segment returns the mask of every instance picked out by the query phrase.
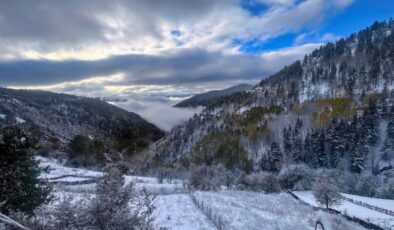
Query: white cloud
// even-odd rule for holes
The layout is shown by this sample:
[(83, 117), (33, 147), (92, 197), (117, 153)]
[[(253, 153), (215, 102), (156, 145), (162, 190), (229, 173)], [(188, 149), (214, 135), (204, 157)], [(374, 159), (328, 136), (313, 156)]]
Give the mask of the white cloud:
[(335, 42), (335, 41), (340, 39), (341, 37), (337, 35), (330, 33), (326, 33), (322, 34), (322, 35), (315, 31), (310, 31), (312, 32), (304, 33), (303, 33), (297, 36), (294, 42), (294, 45), (298, 46), (303, 44), (314, 43), (320, 43)]
[[(122, 0), (114, 2), (99, 0), (77, 4), (66, 1), (54, 0), (56, 1), (42, 1), (38, 3), (22, 2), (17, 1), (0, 7), (0, 29), (2, 33), (0, 40), (0, 59), (17, 58), (49, 59), (54, 60), (74, 59), (95, 60), (113, 55), (126, 54), (158, 54), (180, 48), (203, 48), (211, 51), (224, 50), (229, 52), (234, 51), (233, 39), (246, 39), (259, 38), (262, 42), (288, 32), (297, 32), (304, 28), (316, 27), (329, 15), (348, 6), (353, 1), (349, 0), (336, 0), (332, 1), (318, 0), (295, 1), (291, 0), (258, 0), (268, 5), (268, 9), (258, 16), (251, 15), (248, 11), (242, 8), (237, 0), (225, 0), (215, 1), (207, 0), (195, 1), (173, 0), (154, 1)], [(172, 29), (181, 31), (180, 36), (173, 36)], [(4, 45), (12, 42), (14, 48), (11, 50)]]

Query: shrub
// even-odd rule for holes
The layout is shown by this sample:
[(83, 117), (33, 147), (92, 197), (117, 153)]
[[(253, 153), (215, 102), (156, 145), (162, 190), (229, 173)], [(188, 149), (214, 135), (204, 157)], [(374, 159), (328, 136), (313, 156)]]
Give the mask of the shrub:
[(280, 185), (283, 189), (309, 190), (311, 189), (314, 179), (314, 177), (312, 171), (308, 166), (301, 164), (297, 165), (290, 165), (282, 169), (279, 174), (278, 177)]
[(378, 196), (385, 199), (394, 199), (394, 178), (389, 178), (386, 183), (384, 183), (382, 187), (378, 189)]
[(376, 188), (380, 187), (379, 186), (378, 182), (378, 178), (375, 176), (369, 175), (367, 176), (362, 176), (360, 177), (358, 182), (356, 185), (356, 190), (359, 195), (372, 197), (376, 195)]
[(232, 184), (234, 180), (234, 175), (229, 171), (222, 165), (210, 166), (203, 165), (199, 166), (192, 165), (188, 178), (188, 186), (193, 189), (210, 190), (216, 190), (220, 188), (220, 187), (224, 185), (228, 186)]
[(262, 178), (262, 182), (261, 186), (262, 190), (268, 193), (274, 193), (280, 191), (280, 188), (279, 183), (277, 177), (273, 174), (270, 173), (263, 176), (265, 177)]

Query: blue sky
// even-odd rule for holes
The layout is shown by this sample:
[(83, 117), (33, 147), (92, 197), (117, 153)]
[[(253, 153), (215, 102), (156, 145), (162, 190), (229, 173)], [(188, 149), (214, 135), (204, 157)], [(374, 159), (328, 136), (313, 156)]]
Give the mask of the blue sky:
[[(255, 38), (241, 41), (236, 39), (233, 43), (241, 46), (240, 51), (247, 53), (260, 53), (287, 47), (291, 46), (296, 44), (296, 40), (298, 36), (304, 33), (311, 33), (304, 42), (298, 44), (303, 44), (307, 42), (321, 42), (324, 34), (336, 35), (331, 38), (322, 42), (334, 41), (339, 37), (347, 37), (352, 33), (361, 30), (377, 21), (384, 21), (394, 16), (394, 1), (390, 0), (379, 0), (375, 1), (371, 0), (359, 0), (353, 2), (346, 8), (332, 14), (333, 15), (328, 14), (327, 18), (324, 22), (315, 27), (305, 28), (297, 32), (290, 32), (266, 41), (260, 41)], [(240, 4), (244, 9), (249, 11), (250, 14), (256, 16), (267, 10), (267, 5), (251, 0), (243, 0)]]

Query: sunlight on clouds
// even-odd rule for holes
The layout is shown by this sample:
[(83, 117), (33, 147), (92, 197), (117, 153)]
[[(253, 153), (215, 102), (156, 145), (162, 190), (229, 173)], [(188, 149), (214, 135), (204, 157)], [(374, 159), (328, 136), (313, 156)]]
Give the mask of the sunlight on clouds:
[(42, 90), (49, 90), (58, 91), (65, 88), (79, 86), (89, 84), (104, 84), (120, 82), (124, 79), (124, 74), (120, 73), (121, 74), (116, 74), (109, 76), (101, 76), (89, 78), (78, 81), (65, 82), (57, 84), (46, 85), (36, 86), (9, 86), (9, 88), (18, 89)]

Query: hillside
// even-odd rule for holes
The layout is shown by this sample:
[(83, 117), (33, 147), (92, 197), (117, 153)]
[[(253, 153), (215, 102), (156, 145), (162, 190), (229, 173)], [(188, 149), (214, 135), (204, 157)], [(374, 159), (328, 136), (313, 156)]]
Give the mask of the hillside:
[(30, 131), (37, 139), (38, 148), (45, 152), (47, 148), (53, 148), (62, 151), (69, 152), (68, 147), (69, 142), (77, 135), (83, 135), (94, 141), (99, 141), (103, 146), (103, 151), (122, 151), (126, 149), (131, 153), (138, 151), (146, 147), (150, 143), (158, 139), (163, 136), (163, 132), (152, 124), (144, 120), (137, 114), (120, 109), (101, 100), (43, 91), (19, 90), (0, 88), (0, 123), (5, 124), (9, 124), (18, 123), (26, 129)]
[(313, 169), (335, 169), (351, 173), (377, 176), (382, 186), (390, 180), (392, 170), (394, 146), (394, 56), (394, 20), (387, 22), (380, 22), (335, 43), (330, 43), (317, 49), (303, 59), (283, 68), (275, 74), (263, 80), (250, 91), (231, 94), (217, 100), (187, 122), (174, 128), (167, 136), (149, 149), (151, 159), (146, 159), (146, 164), (168, 166), (180, 164), (186, 167), (191, 164), (217, 165), (222, 163), (228, 170), (241, 170), (247, 172), (271, 171), (278, 172), (293, 164), (304, 164)]
[(221, 90), (217, 90), (211, 91), (204, 93), (195, 95), (190, 98), (184, 100), (175, 105), (175, 107), (181, 107), (179, 108), (186, 107), (207, 106), (214, 102), (221, 97), (230, 95), (231, 94), (239, 92), (246, 91), (252, 89), (253, 85), (244, 84), (240, 84)]

